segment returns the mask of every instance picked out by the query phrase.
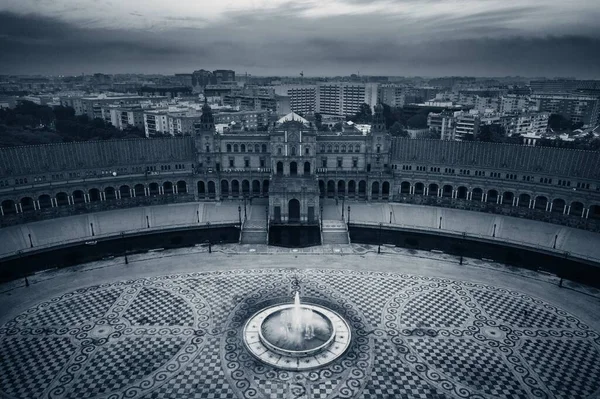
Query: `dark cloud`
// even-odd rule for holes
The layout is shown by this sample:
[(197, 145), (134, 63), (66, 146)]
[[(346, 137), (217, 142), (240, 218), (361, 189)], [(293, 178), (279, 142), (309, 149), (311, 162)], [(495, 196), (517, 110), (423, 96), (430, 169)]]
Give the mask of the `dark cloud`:
[[(299, 8), (291, 3), (289, 7), (273, 11), (229, 15), (228, 24), (198, 28), (172, 28), (161, 30), (107, 29), (82, 27), (46, 17), (0, 13), (0, 73), (32, 73), (71, 74), (98, 72), (180, 73), (200, 68), (233, 68), (239, 73), (296, 75), (301, 69), (308, 75), (339, 75), (353, 73), (399, 75), (475, 75), (479, 76), (506, 75), (600, 77), (600, 52), (594, 50), (600, 48), (600, 39), (578, 35), (533, 37), (519, 36), (499, 23), (500, 19), (518, 15), (517, 10), (498, 15), (484, 13), (475, 17), (442, 20), (432, 26), (425, 23), (418, 32), (404, 24), (389, 22), (394, 19), (369, 15), (307, 19), (294, 17)], [(480, 32), (475, 39), (449, 34), (456, 25), (472, 32)], [(430, 35), (418, 34), (427, 31), (435, 32)], [(521, 9), (521, 15), (532, 10)]]

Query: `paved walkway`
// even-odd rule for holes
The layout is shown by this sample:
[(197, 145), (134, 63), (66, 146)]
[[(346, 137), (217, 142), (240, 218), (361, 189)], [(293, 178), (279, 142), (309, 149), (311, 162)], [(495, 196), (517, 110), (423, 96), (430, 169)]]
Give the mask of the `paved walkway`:
[[(471, 258), (460, 266), (456, 258), (444, 254), (384, 247), (381, 256), (369, 245), (337, 245), (294, 250), (257, 245), (224, 245), (207, 254), (205, 246), (132, 255), (128, 266), (118, 257), (66, 269), (41, 272), (30, 278), (28, 288), (21, 281), (0, 285), (0, 397), (47, 398), (111, 397), (116, 398), (333, 398), (340, 394), (353, 398), (476, 397), (515, 398), (540, 397), (540, 393), (549, 398), (592, 398), (600, 388), (600, 300), (589, 293), (559, 287), (554, 276), (515, 269)], [(290, 300), (298, 288), (304, 300), (325, 304), (351, 323), (354, 339), (345, 357), (314, 372), (286, 373), (262, 365), (248, 357), (240, 335), (245, 320), (267, 303)]]

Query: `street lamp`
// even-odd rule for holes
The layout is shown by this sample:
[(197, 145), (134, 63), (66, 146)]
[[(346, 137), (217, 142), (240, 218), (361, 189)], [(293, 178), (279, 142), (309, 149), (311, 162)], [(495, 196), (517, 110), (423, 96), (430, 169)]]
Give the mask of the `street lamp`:
[(382, 253), (381, 252), (381, 236), (382, 228), (382, 224), (380, 221), (379, 225), (378, 244), (378, 254)]
[(344, 219), (344, 210), (345, 196), (342, 196), (342, 219)]
[(321, 231), (323, 231), (323, 206), (321, 203), (320, 208), (320, 217)]
[(247, 198), (248, 197), (244, 196), (244, 220), (247, 220), (247, 213), (246, 202)]
[(241, 217), (241, 206), (238, 206), (238, 213), (239, 219), (240, 229), (242, 224)]
[(350, 220), (350, 214), (351, 208), (349, 205), (347, 208), (347, 222), (349, 228)]

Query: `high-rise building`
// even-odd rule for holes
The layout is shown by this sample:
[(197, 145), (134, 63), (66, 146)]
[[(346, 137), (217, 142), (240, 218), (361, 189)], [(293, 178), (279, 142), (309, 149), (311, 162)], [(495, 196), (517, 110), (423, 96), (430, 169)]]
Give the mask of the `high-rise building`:
[(523, 135), (534, 135), (539, 136), (547, 131), (549, 118), (549, 112), (535, 112), (533, 113), (529, 113), (513, 115), (506, 115), (501, 117), (501, 123), (505, 130), (506, 135), (511, 136), (516, 134)]
[(568, 119), (573, 123), (582, 123), (589, 126), (594, 126), (599, 123), (600, 105), (600, 99), (596, 97), (570, 94), (536, 94), (531, 97), (536, 101), (538, 111), (548, 112), (554, 114), (559, 114)]
[(283, 85), (275, 87), (275, 94), (281, 96), (289, 97), (289, 104), (291, 111), (303, 115), (308, 115), (317, 112), (316, 107), (317, 89), (317, 85)]
[(362, 104), (367, 103), (373, 111), (378, 99), (377, 93), (378, 85), (375, 83), (344, 83), (321, 83), (317, 84), (317, 112), (324, 114), (343, 115), (352, 115), (358, 112)]

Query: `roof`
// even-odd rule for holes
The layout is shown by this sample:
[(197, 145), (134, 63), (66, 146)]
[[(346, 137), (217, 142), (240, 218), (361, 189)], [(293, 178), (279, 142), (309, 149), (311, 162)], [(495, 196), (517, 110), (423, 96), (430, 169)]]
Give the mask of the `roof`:
[(277, 121), (277, 124), (280, 124), (291, 121), (296, 121), (308, 126), (309, 125), (309, 121), (297, 114), (293, 112), (290, 112), (290, 113), (284, 116)]

